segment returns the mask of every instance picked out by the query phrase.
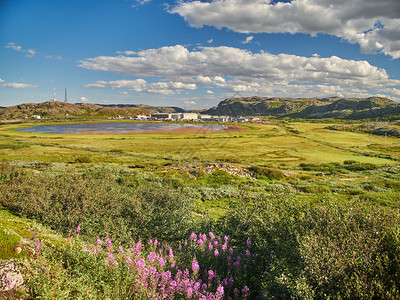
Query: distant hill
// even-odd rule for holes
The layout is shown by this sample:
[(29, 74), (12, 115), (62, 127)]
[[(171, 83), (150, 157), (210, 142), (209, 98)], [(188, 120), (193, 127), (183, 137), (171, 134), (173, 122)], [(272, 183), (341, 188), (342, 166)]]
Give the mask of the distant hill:
[(34, 115), (39, 115), (43, 118), (56, 118), (79, 117), (97, 118), (122, 116), (123, 117), (132, 117), (138, 115), (144, 114), (146, 115), (155, 112), (182, 112), (182, 109), (175, 107), (154, 107), (146, 105), (103, 105), (80, 103), (75, 104), (56, 101), (48, 101), (41, 103), (30, 103), (12, 106), (0, 109), (0, 119), (14, 119), (29, 118)]
[(380, 97), (360, 98), (342, 98), (338, 97), (320, 98), (277, 98), (255, 97), (249, 97), (247, 98), (230, 98), (220, 102), (217, 106), (202, 112), (205, 114), (215, 115), (242, 116), (273, 116), (299, 118), (317, 119), (326, 118), (353, 119), (382, 118), (388, 117), (393, 118), (400, 117), (400, 104), (397, 103), (387, 98)]

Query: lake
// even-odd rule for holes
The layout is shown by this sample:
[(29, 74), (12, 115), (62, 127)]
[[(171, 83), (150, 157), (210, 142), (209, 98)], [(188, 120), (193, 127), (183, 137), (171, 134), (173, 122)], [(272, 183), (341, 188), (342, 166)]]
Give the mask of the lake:
[(150, 123), (122, 122), (111, 122), (109, 123), (75, 124), (65, 125), (44, 125), (31, 127), (27, 128), (17, 129), (19, 131), (41, 133), (64, 134), (115, 134), (138, 133), (202, 133), (226, 131), (233, 131), (240, 130), (239, 127), (231, 125), (207, 124), (187, 124), (165, 123)]

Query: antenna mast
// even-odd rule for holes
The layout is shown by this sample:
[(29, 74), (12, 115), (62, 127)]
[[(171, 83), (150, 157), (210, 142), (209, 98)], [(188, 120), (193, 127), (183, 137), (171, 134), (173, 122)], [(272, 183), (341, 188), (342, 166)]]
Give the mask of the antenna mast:
[(53, 101), (56, 101), (56, 96), (55, 87), (53, 87)]
[(67, 95), (67, 88), (65, 88), (65, 98), (64, 102), (67, 103), (68, 100)]

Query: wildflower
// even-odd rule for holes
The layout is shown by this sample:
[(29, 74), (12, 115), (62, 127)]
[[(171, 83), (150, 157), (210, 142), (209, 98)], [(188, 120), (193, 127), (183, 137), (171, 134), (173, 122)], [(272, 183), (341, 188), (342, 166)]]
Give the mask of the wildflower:
[(187, 287), (185, 290), (185, 292), (186, 296), (190, 299), (192, 297), (193, 293), (193, 289), (191, 287)]
[(227, 256), (227, 262), (231, 262), (232, 260), (231, 256)]
[(36, 251), (39, 252), (40, 252), (41, 247), (41, 243), (38, 241), (35, 246)]
[(106, 248), (110, 250), (111, 248), (112, 250), (112, 243), (110, 238), (106, 238), (105, 242)]
[(228, 236), (224, 236), (225, 243), (228, 243), (230, 239), (230, 237)]
[(119, 254), (123, 254), (124, 252), (123, 248), (120, 246), (119, 245), (118, 252)]
[(161, 257), (158, 259), (160, 267), (164, 267), (165, 265), (165, 260)]
[(208, 244), (208, 249), (210, 252), (213, 248), (212, 244), (211, 243), (210, 241)]
[(222, 245), (222, 250), (225, 252), (227, 249), (227, 245), (225, 244)]
[(199, 265), (195, 257), (192, 262), (192, 269), (193, 273), (197, 274), (195, 273), (197, 273), (199, 269)]
[(211, 232), (209, 232), (209, 236), (211, 240), (214, 240), (215, 238), (214, 234)]
[(96, 241), (97, 245), (101, 246), (102, 243), (99, 237), (100, 236), (97, 236), (97, 240)]
[(234, 283), (234, 280), (231, 276), (228, 281), (230, 286), (231, 285)]
[(146, 264), (144, 259), (140, 259), (140, 260), (136, 262), (136, 265), (141, 268), (144, 268)]
[(215, 276), (214, 272), (212, 271), (214, 270), (209, 270), (208, 272), (209, 280), (212, 280)]
[(169, 248), (169, 259), (172, 261), (174, 257), (172, 248)]
[(79, 233), (81, 230), (80, 223), (77, 228), (75, 228), (77, 229), (73, 231), (76, 233)]
[(250, 256), (251, 255), (249, 250), (247, 248), (246, 250), (246, 256)]
[(232, 248), (229, 248), (229, 254), (232, 255), (234, 251), (233, 250)]
[(205, 242), (201, 239), (198, 239), (197, 242), (198, 245), (203, 245), (204, 243)]
[(154, 252), (150, 252), (150, 253), (147, 257), (147, 258), (149, 261), (154, 262), (157, 256), (158, 255)]
[(247, 264), (244, 264), (243, 267), (243, 269), (247, 269)]
[(91, 247), (87, 246), (86, 245), (85, 250), (88, 254), (90, 252), (90, 248)]
[(249, 237), (246, 242), (246, 245), (249, 247), (251, 247), (252, 243)]
[(247, 296), (249, 292), (249, 288), (245, 285), (242, 290), (242, 296), (246, 297)]
[(233, 265), (235, 268), (239, 268), (240, 266), (240, 261), (235, 261), (233, 264)]
[(216, 297), (218, 298), (222, 298), (224, 294), (224, 288), (222, 286), (218, 286), (217, 290), (215, 294)]
[(216, 248), (215, 250), (214, 252), (214, 256), (217, 256), (215, 257), (219, 256), (219, 252)]
[(201, 292), (204, 293), (208, 292), (207, 291), (207, 287), (208, 289), (207, 284), (203, 283), (205, 284), (202, 284), (201, 288)]
[(109, 253), (108, 256), (109, 260), (111, 261), (115, 260), (115, 256), (111, 253)]
[(129, 267), (132, 265), (132, 261), (130, 256), (127, 256), (126, 259), (126, 261)]
[(114, 266), (117, 267), (118, 267), (118, 262), (116, 261), (114, 261)]
[(214, 244), (214, 247), (217, 247), (218, 245), (218, 241), (215, 240), (213, 244)]
[(196, 240), (197, 240), (197, 235), (193, 232), (192, 232), (189, 238), (189, 239)]
[(234, 294), (237, 295), (238, 295), (239, 291), (236, 287), (234, 290)]

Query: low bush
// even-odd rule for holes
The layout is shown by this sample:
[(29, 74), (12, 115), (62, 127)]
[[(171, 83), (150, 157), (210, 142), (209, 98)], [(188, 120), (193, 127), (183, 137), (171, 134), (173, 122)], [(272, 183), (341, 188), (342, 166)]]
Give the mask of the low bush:
[(285, 177), (282, 171), (280, 171), (280, 170), (267, 167), (259, 166), (253, 166), (249, 169), (252, 171), (257, 175), (260, 176), (265, 177), (271, 180), (281, 180), (285, 178)]

